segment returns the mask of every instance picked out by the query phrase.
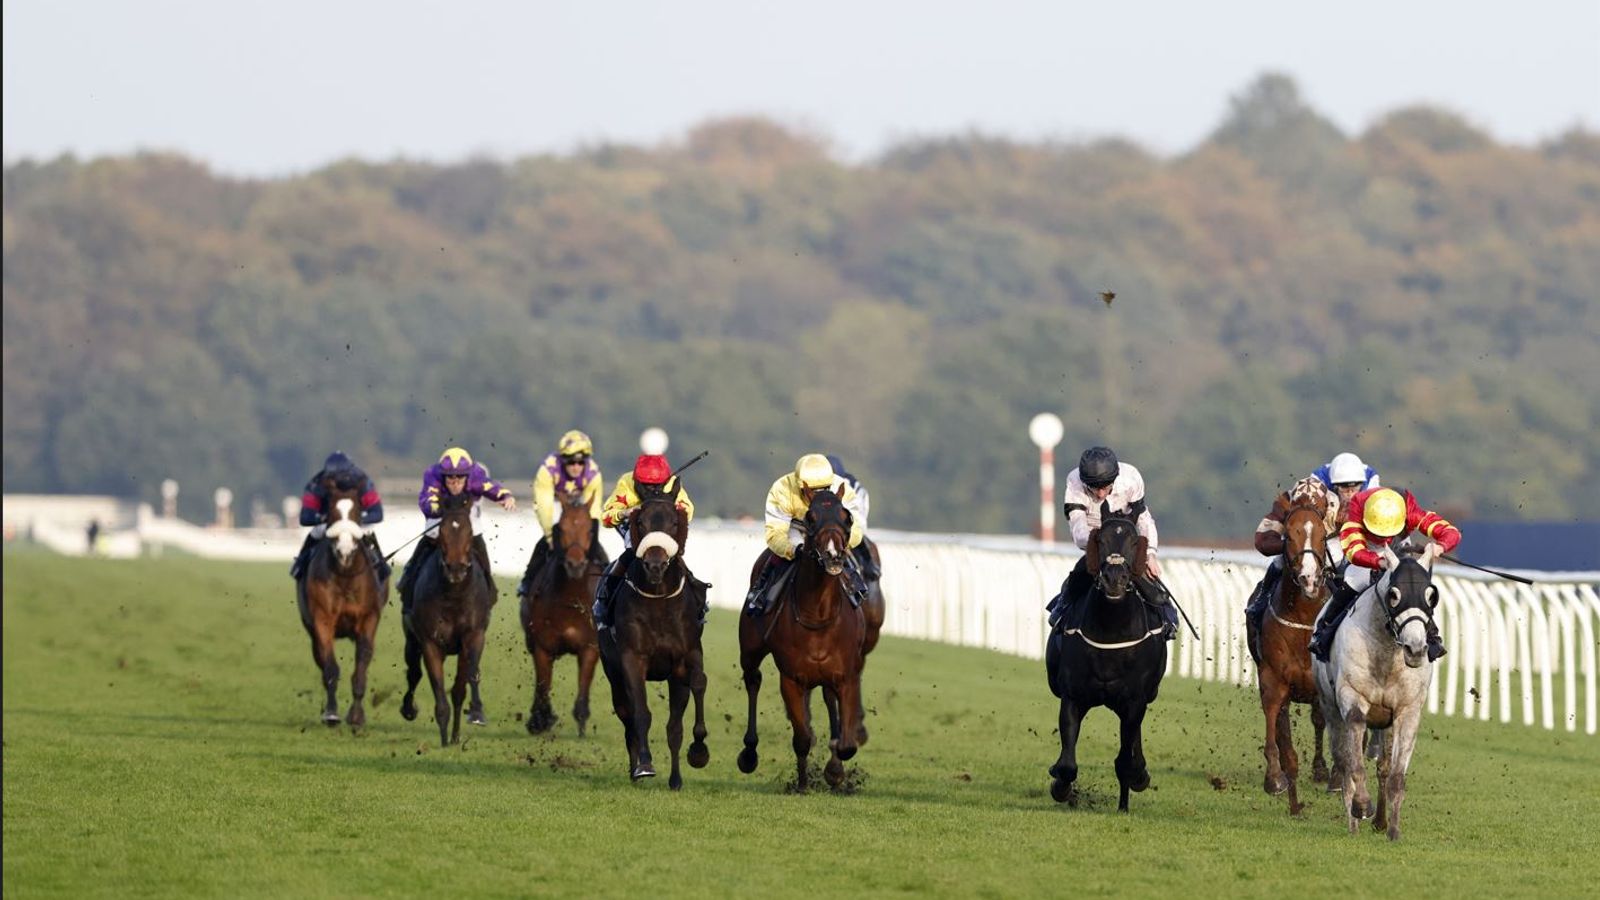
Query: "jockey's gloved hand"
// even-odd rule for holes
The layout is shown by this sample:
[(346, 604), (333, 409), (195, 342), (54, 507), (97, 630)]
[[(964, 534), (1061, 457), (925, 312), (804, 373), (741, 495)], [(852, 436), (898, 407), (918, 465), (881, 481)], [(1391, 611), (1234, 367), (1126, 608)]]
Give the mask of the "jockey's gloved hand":
[(309, 535), (314, 539), (322, 539), (325, 535), (328, 527), (326, 523), (320, 523), (312, 528)]

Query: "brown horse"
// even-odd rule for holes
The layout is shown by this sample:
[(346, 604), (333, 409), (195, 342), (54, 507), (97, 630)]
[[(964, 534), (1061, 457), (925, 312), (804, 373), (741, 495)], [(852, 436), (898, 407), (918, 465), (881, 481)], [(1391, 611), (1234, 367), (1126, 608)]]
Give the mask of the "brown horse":
[(797, 764), (797, 787), (803, 791), (808, 787), (807, 759), (815, 740), (811, 726), (810, 693), (821, 686), (831, 726), (830, 757), (823, 773), (830, 786), (838, 786), (845, 776), (843, 763), (856, 755), (862, 734), (860, 689), (867, 629), (864, 612), (850, 603), (843, 580), (851, 518), (838, 494), (821, 489), (813, 495), (804, 521), (805, 545), (792, 564), (797, 567), (789, 586), (763, 616), (740, 615), (739, 627), (741, 665), (748, 696), (748, 719), (743, 748), (737, 760), (739, 769), (748, 775), (758, 767), (757, 701), (762, 679), (760, 664), (771, 653), (780, 676), (780, 687), (793, 732), (792, 742)]
[(355, 669), (352, 679), (353, 702), (346, 716), (352, 729), (360, 729), (366, 724), (363, 703), (380, 615), (388, 596), (388, 581), (380, 580), (361, 541), (362, 528), (358, 521), (361, 484), (339, 484), (330, 476), (325, 481), (331, 518), (322, 538), (312, 552), (303, 577), (297, 583), (298, 606), (303, 625), (311, 639), (313, 658), (321, 672), (327, 697), (321, 718), (330, 728), (341, 723), (337, 702), (337, 688), (340, 672), (333, 641), (339, 638), (352, 639), (356, 645)]
[(1285, 570), (1267, 603), (1259, 634), (1249, 645), (1258, 670), (1260, 700), (1265, 722), (1264, 752), (1266, 763), (1263, 788), (1272, 795), (1288, 792), (1290, 814), (1298, 814), (1302, 808), (1297, 796), (1298, 758), (1293, 745), (1289, 703), (1310, 704), (1315, 734), (1314, 780), (1327, 780), (1327, 764), (1323, 755), (1324, 719), (1318, 702), (1308, 642), (1316, 616), (1330, 595), (1329, 579), (1333, 574), (1333, 562), (1327, 546), (1331, 525), (1332, 500), (1319, 481), (1313, 478), (1297, 483), (1290, 491), (1290, 508), (1285, 520)]
[(575, 494), (561, 497), (562, 512), (551, 536), (552, 551), (543, 572), (535, 573), (532, 585), (521, 602), (520, 615), (527, 649), (533, 659), (536, 684), (526, 728), (531, 735), (548, 731), (558, 719), (551, 709), (550, 695), (553, 661), (565, 654), (576, 654), (578, 665), (578, 694), (572, 711), (580, 737), (584, 736), (590, 713), (589, 696), (599, 650), (591, 608), (600, 569), (590, 558), (593, 521), (588, 504)]
[[(493, 577), (478, 564), (471, 515), (473, 498), (465, 493), (445, 497), (441, 503), (442, 516), (437, 529), (438, 546), (428, 559), (412, 563), (422, 566), (416, 576), (413, 611), (403, 623), (406, 639), (407, 690), (402, 701), (401, 715), (409, 721), (417, 717), (414, 695), (421, 676), (421, 664), (424, 660), (435, 699), (434, 713), (443, 746), (459, 741), (463, 703), (470, 685), (471, 697), (468, 722), (479, 725), (487, 724), (479, 694), (480, 664), (493, 601), (488, 579)], [(447, 701), (444, 685), (444, 659), (450, 655), (458, 655), (456, 676)], [(455, 715), (451, 725), (452, 701)]]
[(656, 775), (648, 743), (651, 716), (647, 700), (646, 681), (668, 682), (670, 713), (666, 730), (672, 759), (669, 787), (676, 791), (682, 787), (679, 756), (683, 737), (683, 718), (691, 693), (695, 704), (694, 740), (687, 755), (690, 766), (702, 769), (709, 761), (703, 710), (706, 679), (702, 645), (705, 585), (695, 580), (682, 559), (682, 550), (687, 538), (687, 521), (676, 505), (678, 485), (669, 492), (644, 498), (633, 515), (629, 533), (636, 550), (611, 598), (612, 626), (599, 632), (600, 655), (612, 692), (614, 711), (623, 725), (631, 778), (636, 781)]

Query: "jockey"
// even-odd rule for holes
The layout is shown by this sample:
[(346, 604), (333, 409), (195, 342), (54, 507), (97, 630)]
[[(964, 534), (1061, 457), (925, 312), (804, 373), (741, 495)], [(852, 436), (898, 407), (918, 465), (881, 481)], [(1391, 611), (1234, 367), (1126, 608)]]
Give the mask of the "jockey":
[(863, 535), (862, 543), (853, 549), (863, 577), (867, 582), (878, 581), (881, 577), (881, 570), (877, 562), (873, 559), (866, 535), (868, 527), (868, 516), (870, 508), (870, 499), (867, 489), (855, 476), (847, 471), (836, 454), (828, 454), (826, 458), (834, 472), (854, 489), (856, 496), (856, 505), (849, 507)]
[(526, 596), (532, 582), (548, 557), (551, 531), (555, 520), (555, 502), (558, 492), (565, 497), (577, 497), (588, 503), (593, 521), (591, 529), (590, 559), (604, 567), (609, 561), (598, 539), (603, 496), (602, 473), (592, 457), (593, 450), (590, 438), (582, 431), (570, 430), (561, 437), (556, 453), (549, 454), (541, 464), (533, 482), (533, 493), (536, 516), (543, 533), (533, 552), (517, 592), (518, 596)]
[(676, 507), (684, 513), (686, 522), (693, 522), (694, 505), (686, 489), (673, 474), (665, 455), (643, 454), (637, 457), (633, 470), (620, 476), (611, 497), (605, 503), (600, 520), (606, 527), (617, 528), (624, 542), (624, 552), (608, 566), (598, 587), (592, 612), (597, 628), (610, 627), (610, 600), (616, 585), (624, 576), (635, 557), (630, 526), (632, 517), (645, 498), (667, 494), (678, 488)]
[[(425, 471), (418, 503), (427, 523), (424, 533), (402, 575), (399, 585), (403, 615), (409, 615), (412, 602), (411, 591), (418, 573), (437, 547), (436, 531), (441, 517), (441, 499), (444, 494), (456, 496), (464, 493), (480, 500), (486, 498), (501, 505), (506, 511), (514, 511), (516, 504), (512, 491), (490, 478), (488, 467), (474, 461), (467, 451), (459, 447), (451, 447), (442, 454), (438, 461)], [(497, 590), (489, 565), (489, 559), (483, 535), (479, 532), (473, 536), (474, 550), (489, 586), (492, 604)], [(480, 514), (476, 499), (472, 511), (474, 518)]]
[[(830, 490), (838, 493), (851, 518), (848, 546), (853, 552), (861, 545), (863, 538), (862, 524), (867, 514), (860, 496), (846, 479), (838, 474), (823, 454), (811, 453), (800, 457), (793, 471), (778, 478), (769, 489), (765, 509), (765, 536), (767, 547), (757, 562), (757, 573), (746, 599), (746, 614), (760, 616), (766, 612), (768, 586), (780, 582), (792, 565), (805, 537), (800, 524), (809, 511), (812, 497), (817, 490)], [(866, 595), (867, 586), (858, 567), (858, 556), (852, 552), (846, 558), (849, 564), (845, 567), (846, 587), (858, 601)]]
[[(1278, 495), (1271, 509), (1258, 525), (1254, 539), (1256, 550), (1264, 556), (1273, 557), (1266, 572), (1248, 601), (1246, 610), (1247, 618), (1260, 618), (1276, 586), (1284, 565), (1283, 555), (1285, 543), (1283, 529), (1290, 507), (1290, 494), (1286, 491)], [(1328, 491), (1335, 513), (1334, 528), (1344, 524), (1348, 502), (1356, 493), (1382, 486), (1378, 472), (1366, 464), (1354, 452), (1341, 452), (1312, 473)], [(1343, 556), (1341, 547), (1338, 558)]]
[[(358, 523), (368, 527), (382, 521), (384, 514), (381, 498), (372, 481), (344, 452), (336, 451), (327, 457), (321, 470), (311, 477), (304, 488), (301, 500), (300, 526), (311, 527), (291, 568), (291, 576), (298, 580), (304, 573), (316, 541), (324, 536), (328, 524), (329, 506), (328, 490), (324, 480), (331, 478), (342, 489), (361, 488)], [(364, 526), (361, 541), (380, 582), (386, 581), (390, 574), (390, 567), (379, 549), (375, 535)]]
[[(1164, 637), (1170, 641), (1176, 635), (1177, 611), (1164, 592), (1146, 584), (1160, 578), (1160, 567), (1157, 560), (1158, 534), (1155, 522), (1145, 503), (1145, 485), (1141, 474), (1133, 465), (1121, 465), (1112, 449), (1097, 446), (1084, 451), (1077, 467), (1069, 473), (1064, 494), (1064, 510), (1075, 544), (1081, 549), (1087, 548), (1092, 532), (1100, 526), (1100, 504), (1107, 503), (1112, 512), (1133, 516), (1138, 534), (1146, 539), (1146, 572), (1136, 574), (1135, 583), (1144, 599), (1161, 613), (1164, 623)], [(1049, 605), (1052, 626), (1085, 596), (1093, 584), (1093, 577), (1087, 572), (1086, 557), (1080, 557), (1065, 582), (1061, 595)]]
[[(1310, 643), (1312, 653), (1323, 662), (1327, 662), (1333, 636), (1356, 599), (1387, 566), (1389, 557), (1381, 551), (1397, 540), (1402, 541), (1413, 531), (1419, 531), (1448, 554), (1462, 540), (1460, 531), (1437, 513), (1421, 508), (1411, 493), (1390, 488), (1377, 488), (1360, 492), (1349, 500), (1346, 521), (1341, 528), (1340, 537), (1348, 562), (1344, 578), (1335, 584), (1333, 595), (1321, 616)], [(1430, 663), (1447, 654), (1436, 625), (1430, 618), (1427, 625), (1427, 652)]]

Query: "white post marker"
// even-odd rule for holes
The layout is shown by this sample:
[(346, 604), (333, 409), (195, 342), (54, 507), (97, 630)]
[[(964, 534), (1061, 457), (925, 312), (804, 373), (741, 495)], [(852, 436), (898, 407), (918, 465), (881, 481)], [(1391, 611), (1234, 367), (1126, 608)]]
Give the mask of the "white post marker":
[(300, 498), (296, 496), (284, 496), (281, 506), (285, 528), (296, 528), (301, 505)]
[(1027, 430), (1030, 438), (1040, 449), (1040, 515), (1039, 538), (1042, 542), (1054, 542), (1054, 472), (1053, 451), (1064, 436), (1064, 427), (1060, 418), (1053, 413), (1043, 412), (1033, 417)]
[(669, 445), (669, 438), (667, 432), (659, 427), (650, 427), (641, 433), (640, 440), (640, 448), (642, 453), (649, 455), (661, 455), (665, 453)]
[(216, 524), (222, 528), (231, 528), (231, 504), (233, 500), (233, 493), (228, 487), (218, 487), (214, 493), (214, 501), (216, 508)]
[(176, 502), (179, 492), (179, 483), (171, 478), (166, 478), (161, 484), (160, 489), (163, 500), (163, 518), (176, 518)]

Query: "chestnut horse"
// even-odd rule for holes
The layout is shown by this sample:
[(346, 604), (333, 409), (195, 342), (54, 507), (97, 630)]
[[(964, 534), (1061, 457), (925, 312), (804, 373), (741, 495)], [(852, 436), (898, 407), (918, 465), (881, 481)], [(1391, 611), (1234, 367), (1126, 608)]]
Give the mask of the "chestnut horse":
[(1265, 721), (1264, 753), (1267, 765), (1262, 786), (1268, 794), (1288, 793), (1290, 814), (1298, 814), (1303, 808), (1297, 797), (1298, 758), (1293, 745), (1289, 703), (1310, 704), (1315, 735), (1314, 780), (1326, 781), (1328, 774), (1323, 748), (1325, 722), (1318, 698), (1308, 643), (1315, 618), (1331, 594), (1329, 580), (1334, 574), (1334, 558), (1328, 546), (1334, 501), (1318, 479), (1308, 477), (1290, 490), (1290, 507), (1284, 523), (1285, 570), (1267, 604), (1258, 635), (1249, 647), (1258, 669), (1260, 701)]
[(629, 775), (635, 782), (656, 775), (648, 743), (651, 715), (647, 700), (646, 681), (667, 681), (670, 711), (666, 732), (672, 759), (669, 787), (677, 791), (682, 785), (679, 756), (683, 738), (683, 718), (691, 693), (695, 704), (694, 740), (687, 756), (690, 766), (701, 769), (709, 762), (703, 706), (706, 678), (701, 640), (706, 585), (695, 580), (681, 557), (688, 530), (686, 518), (676, 505), (679, 486), (675, 481), (672, 491), (644, 498), (633, 515), (629, 531), (636, 553), (611, 597), (612, 627), (600, 630), (599, 652), (612, 692), (614, 710), (622, 724), (629, 757)]
[(352, 729), (360, 729), (366, 724), (363, 703), (380, 615), (388, 596), (388, 580), (380, 581), (361, 539), (363, 529), (359, 522), (359, 498), (364, 486), (358, 483), (338, 483), (334, 477), (326, 477), (324, 484), (329, 496), (331, 516), (322, 539), (313, 550), (302, 578), (297, 583), (298, 607), (303, 625), (311, 639), (313, 658), (321, 672), (327, 698), (320, 719), (331, 728), (341, 722), (337, 701), (337, 688), (340, 672), (334, 645), (337, 638), (350, 638), (356, 645), (355, 670), (351, 680), (353, 701), (346, 717)]
[(780, 688), (793, 732), (792, 742), (797, 764), (797, 787), (803, 791), (808, 787), (807, 760), (815, 739), (811, 726), (810, 693), (816, 686), (822, 688), (831, 730), (830, 757), (823, 774), (830, 786), (839, 786), (845, 775), (843, 763), (854, 757), (860, 744), (861, 682), (867, 627), (864, 612), (850, 603), (842, 576), (849, 552), (850, 515), (837, 493), (821, 489), (813, 494), (803, 524), (805, 537), (803, 550), (792, 563), (797, 568), (788, 586), (763, 616), (740, 615), (738, 632), (744, 681), (748, 696), (747, 730), (737, 764), (742, 773), (751, 774), (758, 766), (757, 701), (762, 680), (761, 661), (771, 653), (780, 676)]
[[(406, 640), (407, 690), (402, 700), (401, 715), (409, 721), (418, 716), (414, 696), (424, 660), (435, 700), (434, 712), (443, 747), (459, 741), (462, 709), (469, 685), (472, 696), (467, 721), (478, 725), (487, 724), (479, 694), (480, 664), (493, 601), (488, 580), (492, 575), (480, 567), (475, 553), (471, 512), (474, 498), (464, 493), (444, 497), (441, 502), (442, 517), (437, 530), (438, 547), (417, 574), (412, 615), (403, 622)], [(458, 656), (456, 676), (447, 701), (444, 685), (444, 661), (449, 654)], [(453, 728), (450, 721), (453, 700)]]
[(543, 572), (536, 573), (519, 611), (527, 649), (533, 659), (536, 685), (526, 727), (531, 735), (548, 731), (557, 721), (550, 702), (553, 661), (568, 653), (578, 656), (578, 692), (572, 712), (580, 737), (584, 736), (590, 713), (589, 694), (599, 654), (596, 630), (591, 609), (600, 569), (590, 558), (593, 519), (588, 505), (577, 495), (561, 496), (562, 512), (550, 536), (551, 552)]

